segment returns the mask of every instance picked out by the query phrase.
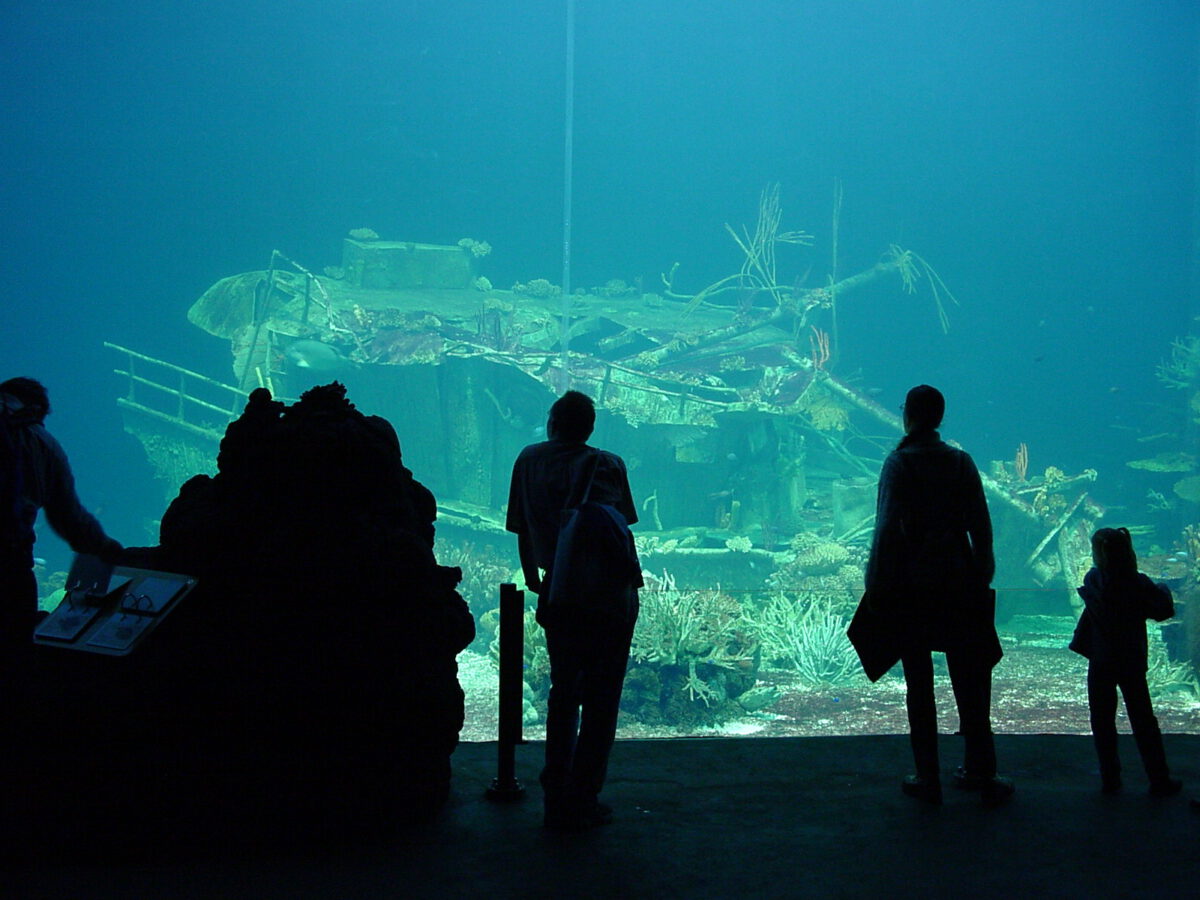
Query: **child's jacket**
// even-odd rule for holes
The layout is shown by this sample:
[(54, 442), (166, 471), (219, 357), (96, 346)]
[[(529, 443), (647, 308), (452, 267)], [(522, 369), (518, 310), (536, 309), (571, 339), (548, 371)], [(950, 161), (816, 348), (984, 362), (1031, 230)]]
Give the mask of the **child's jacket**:
[(1147, 653), (1146, 620), (1164, 621), (1175, 615), (1171, 590), (1164, 584), (1152, 582), (1145, 574), (1138, 573), (1133, 580), (1110, 581), (1096, 568), (1091, 568), (1077, 592), (1086, 604), (1069, 647), (1096, 665), (1101, 665), (1120, 674), (1144, 673), (1147, 669)]

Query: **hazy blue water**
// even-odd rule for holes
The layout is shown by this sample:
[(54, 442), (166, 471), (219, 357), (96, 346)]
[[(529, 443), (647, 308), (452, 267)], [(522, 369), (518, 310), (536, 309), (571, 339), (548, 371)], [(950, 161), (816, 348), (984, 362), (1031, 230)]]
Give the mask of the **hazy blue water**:
[[(951, 406), (945, 429), (981, 459), (1010, 457), (1018, 441), (1029, 443), (1033, 467), (1100, 468), (1099, 495), (1110, 503), (1135, 503), (1146, 488), (1121, 463), (1144, 450), (1115, 425), (1159, 432), (1153, 406), (1180, 399), (1157, 386), (1153, 368), (1199, 310), (1195, 278), (1198, 7), (1189, 2), (695, 2), (580, 2), (577, 15), (574, 284), (643, 277), (648, 287), (677, 259), (681, 285), (698, 289), (741, 263), (722, 223), (752, 224), (759, 190), (770, 181), (782, 184), (785, 224), (817, 235), (813, 250), (780, 258), (784, 272), (826, 277), (834, 180), (844, 186), (839, 272), (867, 269), (895, 241), (931, 260), (962, 302), (947, 337), (939, 332), (929, 296), (906, 297), (892, 286), (849, 297), (842, 308), (842, 374), (857, 371), (891, 403), (919, 380), (943, 386)], [(222, 276), (264, 266), (272, 247), (315, 267), (337, 262), (346, 230), (365, 225), (393, 238), (449, 243), (467, 234), (496, 246), (485, 270), (496, 285), (560, 274), (564, 10), (562, 2), (320, 3), (16, 2), (0, 13), (3, 142), (2, 351), (5, 371), (44, 377), (57, 409), (50, 422), (74, 460), (83, 496), (126, 543), (146, 541), (140, 522), (163, 508), (138, 444), (122, 433), (106, 338), (226, 378), (229, 348), (186, 324), (185, 309)]]

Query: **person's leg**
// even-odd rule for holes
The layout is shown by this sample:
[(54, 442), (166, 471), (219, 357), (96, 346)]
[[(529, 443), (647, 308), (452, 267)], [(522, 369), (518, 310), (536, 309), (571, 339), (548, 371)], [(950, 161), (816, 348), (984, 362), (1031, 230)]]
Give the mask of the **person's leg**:
[(1103, 790), (1108, 793), (1118, 790), (1121, 785), (1120, 766), (1115, 718), (1117, 707), (1117, 683), (1111, 673), (1102, 666), (1090, 662), (1087, 679), (1090, 725), (1098, 757)]
[(37, 623), (38, 594), (36, 578), (30, 565), (19, 556), (10, 559), (7, 554), (0, 554), (0, 669), (14, 668), (20, 665), (32, 650), (33, 630)]
[(567, 624), (555, 624), (543, 628), (550, 662), (550, 685), (547, 708), (545, 762), (540, 779), (544, 789), (547, 809), (560, 803), (569, 785), (576, 749), (580, 707), (582, 696), (583, 673), (580, 642), (574, 628)]
[(902, 663), (906, 686), (906, 702), (910, 731), (910, 741), (913, 752), (917, 778), (930, 785), (939, 784), (940, 772), (937, 742), (937, 718), (934, 691), (932, 657), (930, 651), (917, 651), (904, 654)]
[(586, 658), (582, 689), (582, 714), (572, 773), (572, 792), (584, 806), (594, 804), (605, 782), (608, 760), (615, 737), (621, 695), (626, 672), (632, 635), (632, 628), (598, 628), (593, 632), (591, 648)]
[(1158, 720), (1154, 714), (1145, 674), (1139, 673), (1133, 676), (1120, 678), (1118, 682), (1131, 726), (1150, 784), (1152, 793), (1166, 794), (1177, 793), (1182, 783), (1171, 779)]
[(963, 773), (968, 780), (984, 783), (996, 777), (996, 759), (994, 741), (990, 718), (991, 688), (991, 668), (980, 664), (975, 654), (961, 650), (951, 650), (945, 655), (960, 720), (960, 731), (964, 738), (965, 750)]

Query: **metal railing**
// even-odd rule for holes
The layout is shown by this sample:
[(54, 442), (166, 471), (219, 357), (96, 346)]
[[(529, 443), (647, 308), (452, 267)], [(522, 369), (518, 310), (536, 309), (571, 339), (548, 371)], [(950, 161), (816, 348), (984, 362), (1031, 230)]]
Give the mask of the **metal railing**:
[(199, 373), (109, 342), (104, 342), (105, 347), (126, 355), (126, 367), (114, 369), (115, 373), (127, 379), (127, 394), (117, 400), (120, 405), (204, 436), (219, 439), (228, 423), (240, 414), (248, 396), (246, 392)]

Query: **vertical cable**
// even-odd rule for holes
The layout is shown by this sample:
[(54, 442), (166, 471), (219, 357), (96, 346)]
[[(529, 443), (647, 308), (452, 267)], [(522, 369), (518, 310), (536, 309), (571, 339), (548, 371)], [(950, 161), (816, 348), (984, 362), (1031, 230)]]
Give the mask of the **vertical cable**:
[(567, 0), (564, 138), (563, 234), (562, 257), (561, 316), (561, 352), (562, 392), (570, 388), (569, 358), (569, 341), (571, 285), (570, 280), (573, 173), (574, 66), (575, 42), (575, 0)]

